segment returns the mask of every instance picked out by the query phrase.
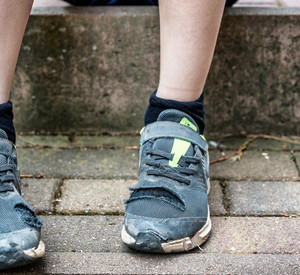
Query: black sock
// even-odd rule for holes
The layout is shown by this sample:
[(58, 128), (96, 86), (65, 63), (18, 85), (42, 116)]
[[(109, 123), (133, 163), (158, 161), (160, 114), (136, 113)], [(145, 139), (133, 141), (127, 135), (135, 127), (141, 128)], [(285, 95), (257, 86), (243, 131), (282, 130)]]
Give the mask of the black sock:
[(156, 90), (150, 96), (148, 108), (147, 108), (144, 119), (145, 125), (155, 122), (162, 111), (169, 109), (176, 109), (184, 112), (189, 115), (194, 119), (197, 124), (199, 128), (200, 134), (203, 134), (205, 126), (204, 119), (204, 94), (201, 95), (200, 98), (195, 101), (191, 102), (182, 102), (173, 100), (169, 100), (156, 97)]
[(10, 101), (6, 102), (8, 103), (0, 104), (0, 128), (5, 131), (7, 135), (9, 140), (15, 144), (16, 140), (16, 136), (14, 127), (13, 122), (13, 111), (12, 102)]

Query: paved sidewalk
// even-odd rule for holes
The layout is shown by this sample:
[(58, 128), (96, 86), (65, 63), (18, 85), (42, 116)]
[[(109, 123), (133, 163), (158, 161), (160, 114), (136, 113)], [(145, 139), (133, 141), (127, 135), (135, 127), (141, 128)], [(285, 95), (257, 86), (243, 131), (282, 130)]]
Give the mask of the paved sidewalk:
[[(212, 234), (206, 244), (190, 253), (173, 255), (151, 255), (134, 252), (122, 244), (120, 238), (124, 209), (123, 201), (129, 194), (128, 187), (134, 185), (137, 180), (138, 148), (138, 137), (71, 137), (72, 143), (67, 137), (19, 136), (17, 141), (20, 167), (23, 180), (23, 195), (44, 219), (43, 238), (47, 247), (46, 257), (40, 263), (6, 272), (10, 274), (101, 274), (105, 273), (122, 274), (194, 274), (220, 273), (233, 274), (300, 274), (300, 183), (299, 172), (300, 146), (272, 140), (258, 140), (252, 143), (244, 153), (240, 161), (233, 162), (229, 160), (211, 165), (212, 190), (209, 197), (213, 224)], [(231, 157), (246, 139), (226, 138), (219, 142), (218, 148), (222, 148), (222, 152), (212, 146), (210, 153), (211, 160), (216, 160), (225, 155)]]

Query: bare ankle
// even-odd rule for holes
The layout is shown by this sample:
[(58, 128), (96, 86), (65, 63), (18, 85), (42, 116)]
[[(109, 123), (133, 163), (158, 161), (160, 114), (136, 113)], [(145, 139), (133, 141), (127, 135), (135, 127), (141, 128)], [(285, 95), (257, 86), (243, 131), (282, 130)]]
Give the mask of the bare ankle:
[(157, 97), (165, 99), (174, 100), (184, 102), (191, 102), (196, 100), (201, 96), (202, 92), (202, 90), (198, 89), (191, 89), (178, 87), (174, 87), (160, 83), (156, 94)]

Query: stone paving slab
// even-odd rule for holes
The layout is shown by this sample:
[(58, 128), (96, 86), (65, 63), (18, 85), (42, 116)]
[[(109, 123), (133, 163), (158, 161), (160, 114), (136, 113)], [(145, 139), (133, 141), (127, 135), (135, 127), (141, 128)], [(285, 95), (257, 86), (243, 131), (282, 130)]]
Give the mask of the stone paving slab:
[[(139, 135), (132, 136), (128, 135), (114, 136), (107, 135), (101, 136), (65, 136), (57, 135), (59, 136), (39, 135), (17, 135), (17, 148), (34, 148), (39, 149), (47, 147), (59, 149), (62, 148), (105, 148), (110, 149), (129, 148), (134, 148), (139, 147), (140, 137)], [(300, 145), (296, 145), (291, 143), (267, 139), (258, 139), (247, 146), (247, 150), (257, 150), (261, 151), (265, 150), (272, 151), (300, 151)], [(249, 137), (245, 138), (225, 137), (206, 137), (210, 146), (210, 150), (216, 150), (215, 144), (217, 143), (220, 150), (236, 150), (245, 142), (251, 138)], [(290, 139), (300, 142), (299, 137), (287, 137)]]
[(4, 273), (21, 275), (24, 274), (270, 274), (295, 275), (300, 273), (300, 255), (273, 255), (267, 254), (263, 255), (213, 254), (183, 254), (161, 255), (118, 253), (46, 253), (45, 258), (40, 262), (30, 266), (15, 269)]
[[(247, 146), (247, 151), (250, 150), (257, 150), (261, 151), (265, 150), (270, 151), (300, 151), (300, 145), (296, 145), (291, 143), (273, 140), (271, 139), (257, 139), (251, 143)], [(236, 138), (232, 137), (228, 138), (224, 138), (220, 137), (221, 138), (208, 138), (209, 141), (210, 149), (211, 150), (215, 149), (215, 143), (219, 144), (218, 145), (218, 148), (222, 150), (237, 150), (242, 144), (250, 139), (250, 137), (244, 138)], [(287, 138), (293, 140), (297, 142), (300, 142), (300, 141), (299, 137), (290, 137), (292, 138)]]
[(54, 195), (60, 180), (56, 179), (22, 179), (22, 188), (21, 186), (22, 195), (32, 208), (36, 210), (37, 213), (46, 213), (51, 214), (53, 210), (53, 205)]
[(49, 147), (58, 149), (61, 148), (109, 148), (128, 148), (140, 146), (139, 145), (140, 136), (130, 136), (126, 135), (118, 136), (111, 136), (107, 135), (101, 136), (66, 136), (32, 135), (17, 135), (17, 148), (35, 147), (37, 149), (45, 147)]
[[(274, 217), (212, 217), (213, 226), (211, 235), (206, 244), (202, 246), (204, 253), (245, 253), (249, 254), (253, 253), (272, 254), (300, 254), (300, 218)], [(48, 252), (131, 252), (121, 241), (120, 236), (123, 220), (123, 216), (43, 216), (45, 224), (43, 231), (43, 239), (46, 244)], [(194, 253), (200, 252), (197, 248)]]
[(138, 150), (105, 150), (101, 149), (95, 150), (90, 149), (86, 150), (74, 149), (69, 150), (53, 149), (43, 149), (39, 150), (33, 149), (18, 149), (18, 159), (21, 173), (34, 175), (43, 174), (47, 177), (56, 178), (133, 178), (137, 178), (138, 162)]
[(283, 6), (296, 7), (300, 7), (300, 1), (298, 0), (278, 0), (279, 4), (279, 6)]
[[(248, 180), (265, 181), (270, 180), (275, 181), (300, 180), (294, 163), (291, 159), (291, 154), (287, 152), (281, 152), (265, 151), (261, 152), (255, 151), (245, 151), (240, 161), (233, 162), (229, 160), (211, 165), (210, 168), (210, 174), (211, 178), (216, 179), (237, 180), (235, 181)], [(215, 160), (223, 156), (217, 151), (210, 151), (210, 159)], [(234, 151), (225, 151), (227, 156), (233, 156), (237, 153)]]
[(230, 215), (235, 215), (300, 215), (300, 182), (229, 182), (226, 189), (227, 193), (227, 196), (230, 200)]
[[(65, 180), (61, 190), (62, 195), (56, 208), (59, 214), (82, 214), (86, 213), (95, 214), (124, 214), (124, 200), (128, 198), (129, 194), (128, 187), (133, 187), (137, 182), (137, 180)], [(209, 196), (210, 206), (211, 215), (224, 215), (226, 212), (223, 206), (223, 196), (221, 187), (218, 182), (213, 181), (211, 184), (211, 191)]]
[(124, 200), (128, 198), (129, 194), (128, 188), (133, 186), (136, 184), (136, 180), (124, 180), (70, 180), (64, 181), (62, 189), (62, 195), (59, 203), (57, 207), (57, 212), (64, 214), (78, 214), (82, 213), (105, 214), (124, 214)]
[[(129, 178), (133, 179), (138, 177), (138, 150), (111, 150), (97, 149), (99, 150), (89, 149), (85, 150), (75, 149), (64, 150), (58, 149), (43, 149), (39, 150), (33, 149), (19, 149), (18, 152), (20, 169), (22, 174), (38, 175), (42, 173), (47, 177), (52, 178), (93, 178), (97, 179), (122, 178)], [(299, 179), (298, 173), (289, 153), (285, 152), (270, 152), (245, 151), (241, 160), (236, 162), (226, 161), (211, 165), (210, 170), (211, 179), (242, 180), (250, 180), (265, 181), (269, 180), (276, 181), (289, 180), (293, 181)], [(222, 155), (217, 151), (211, 151), (210, 156), (211, 160), (218, 159)], [(228, 156), (234, 155), (236, 151), (225, 151)], [(263, 153), (267, 154), (268, 159), (263, 155)]]
[(235, 7), (278, 7), (278, 2), (275, 0), (239, 0), (235, 5)]

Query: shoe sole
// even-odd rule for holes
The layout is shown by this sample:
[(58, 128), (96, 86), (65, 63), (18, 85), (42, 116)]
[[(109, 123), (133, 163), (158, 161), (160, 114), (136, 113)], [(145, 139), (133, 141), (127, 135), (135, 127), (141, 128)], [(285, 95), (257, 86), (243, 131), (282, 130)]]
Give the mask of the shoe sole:
[[(195, 235), (191, 237), (187, 237), (170, 242), (160, 243), (162, 249), (161, 253), (175, 253), (188, 251), (200, 246), (208, 239), (211, 229), (211, 220), (208, 212), (208, 216), (206, 224), (198, 231), (197, 231)], [(136, 244), (136, 240), (132, 236), (128, 234), (124, 226), (123, 226), (121, 234), (122, 241), (127, 245), (132, 248), (133, 248), (147, 252), (157, 252), (157, 250), (151, 251), (154, 247), (153, 246), (153, 238), (151, 243), (150, 241), (150, 246), (148, 243), (144, 243), (142, 246)], [(156, 244), (155, 248), (158, 246)]]
[(1, 247), (0, 250), (0, 270), (3, 269), (11, 268), (25, 265), (33, 262), (43, 257), (45, 253), (45, 247), (44, 243), (41, 239), (37, 248), (33, 248), (26, 250), (22, 250), (22, 249), (18, 244), (14, 243), (13, 242), (9, 243), (9, 246)]

